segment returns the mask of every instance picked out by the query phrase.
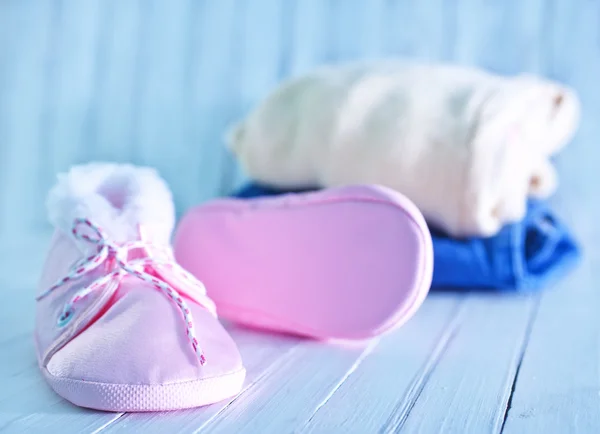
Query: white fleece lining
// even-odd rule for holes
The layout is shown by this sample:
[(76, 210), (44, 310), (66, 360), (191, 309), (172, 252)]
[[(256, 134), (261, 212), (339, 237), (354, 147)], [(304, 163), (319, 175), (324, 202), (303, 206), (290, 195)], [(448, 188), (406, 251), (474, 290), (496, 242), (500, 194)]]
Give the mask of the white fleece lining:
[(47, 207), (50, 223), (70, 236), (74, 220), (78, 218), (87, 218), (102, 228), (113, 241), (121, 243), (139, 238), (138, 225), (152, 226), (153, 241), (168, 244), (175, 221), (175, 211), (171, 193), (165, 182), (154, 169), (124, 164), (96, 162), (72, 167), (69, 171), (58, 176), (58, 181), (48, 194)]

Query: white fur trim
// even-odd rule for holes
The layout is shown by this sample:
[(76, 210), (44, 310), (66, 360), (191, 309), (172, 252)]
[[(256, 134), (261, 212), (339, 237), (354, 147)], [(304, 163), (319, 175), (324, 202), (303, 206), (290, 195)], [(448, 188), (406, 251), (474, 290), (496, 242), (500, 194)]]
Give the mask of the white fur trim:
[(73, 167), (67, 173), (59, 174), (57, 184), (51, 189), (47, 199), (47, 206), (50, 223), (67, 234), (71, 234), (73, 223), (76, 218), (87, 218), (104, 229), (114, 242), (123, 242), (138, 239), (138, 223), (150, 228), (153, 242), (168, 244), (175, 221), (175, 211), (171, 193), (165, 182), (154, 169), (123, 164), (105, 163), (98, 162)]

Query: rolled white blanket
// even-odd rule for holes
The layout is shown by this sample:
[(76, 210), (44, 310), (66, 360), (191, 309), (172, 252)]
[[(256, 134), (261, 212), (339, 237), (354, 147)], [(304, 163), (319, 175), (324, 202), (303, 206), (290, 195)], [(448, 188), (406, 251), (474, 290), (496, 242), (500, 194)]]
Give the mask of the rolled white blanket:
[(579, 122), (579, 101), (571, 90), (556, 83), (529, 76), (504, 77), (465, 67), (393, 61), (324, 68), (282, 84), (228, 133), (228, 145), (236, 155), (247, 174), (253, 179), (276, 187), (331, 186), (360, 183), (377, 183), (396, 189), (414, 201), (430, 223), (455, 236), (491, 236), (507, 223), (524, 217), (527, 196), (547, 197), (556, 189), (556, 175), (549, 158), (570, 140)]

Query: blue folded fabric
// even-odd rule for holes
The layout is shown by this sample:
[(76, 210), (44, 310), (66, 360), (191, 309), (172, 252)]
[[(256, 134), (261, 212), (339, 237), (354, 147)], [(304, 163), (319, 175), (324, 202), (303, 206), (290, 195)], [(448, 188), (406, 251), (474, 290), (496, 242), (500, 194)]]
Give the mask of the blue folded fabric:
[[(505, 226), (496, 236), (488, 238), (475, 238), (457, 239), (431, 228), (434, 254), (434, 266), (432, 289), (472, 290), (481, 289), (517, 292), (531, 292), (542, 288), (563, 276), (577, 261), (580, 255), (580, 249), (568, 230), (553, 214), (544, 202), (534, 201), (529, 203), (527, 214), (522, 222)], [(294, 192), (298, 193), (311, 190), (280, 190), (250, 182), (232, 195), (238, 198), (250, 198)]]

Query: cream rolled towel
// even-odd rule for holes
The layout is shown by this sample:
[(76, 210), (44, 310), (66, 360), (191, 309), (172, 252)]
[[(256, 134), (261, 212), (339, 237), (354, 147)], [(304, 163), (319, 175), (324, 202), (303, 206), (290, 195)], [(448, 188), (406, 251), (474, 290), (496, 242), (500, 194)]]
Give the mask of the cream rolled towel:
[(282, 84), (227, 134), (228, 145), (238, 158), (247, 175), (256, 180), (276, 187), (329, 186), (362, 183), (377, 183), (396, 189), (413, 200), (431, 224), (455, 236), (492, 236), (505, 224), (523, 218), (528, 196), (546, 197), (556, 189), (556, 175), (549, 158), (571, 139), (579, 120), (579, 103), (575, 94), (567, 87), (531, 76), (504, 77), (465, 67), (393, 61), (322, 68)]

